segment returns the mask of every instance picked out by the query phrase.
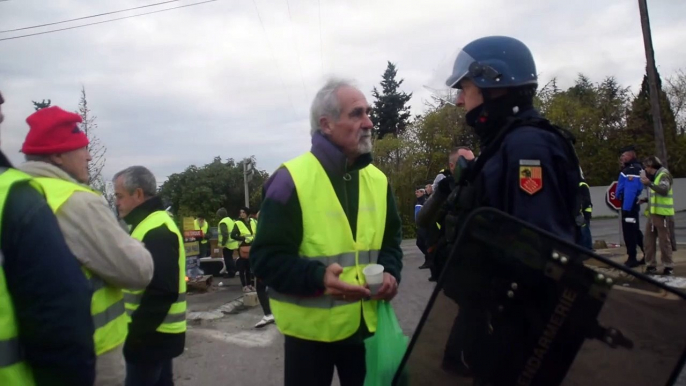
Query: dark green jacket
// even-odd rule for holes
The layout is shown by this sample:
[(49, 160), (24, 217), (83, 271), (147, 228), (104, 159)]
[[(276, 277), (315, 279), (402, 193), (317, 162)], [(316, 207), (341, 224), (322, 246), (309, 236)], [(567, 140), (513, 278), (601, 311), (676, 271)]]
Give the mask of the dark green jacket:
[[(266, 285), (281, 293), (298, 296), (318, 296), (324, 291), (323, 279), (326, 266), (317, 260), (299, 257), (299, 249), (303, 236), (302, 212), (292, 177), (286, 168), (280, 167), (264, 185), (263, 198), (256, 236), (253, 242), (250, 255), (251, 266), (255, 276), (264, 281)], [(318, 132), (313, 136), (311, 151), (320, 162), (325, 170), (348, 219), (353, 235), (357, 234), (356, 229), (359, 199), (359, 170), (370, 164), (372, 159), (370, 154), (360, 156), (351, 166), (347, 166), (347, 159), (340, 149)], [(385, 267), (385, 271), (391, 274), (400, 282), (400, 273), (402, 269), (401, 230), (401, 223), (394, 197), (389, 185), (387, 196), (387, 216), (384, 237), (377, 262)], [(350, 181), (343, 179), (346, 174), (350, 175)]]

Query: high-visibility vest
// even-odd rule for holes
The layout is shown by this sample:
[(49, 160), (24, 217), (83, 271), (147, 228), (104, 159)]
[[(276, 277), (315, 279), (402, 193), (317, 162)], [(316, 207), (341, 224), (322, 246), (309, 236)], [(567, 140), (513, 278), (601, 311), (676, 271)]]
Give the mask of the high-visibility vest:
[[(665, 216), (673, 216), (675, 215), (673, 199), (673, 194), (672, 187), (670, 184), (670, 188), (668, 192), (667, 196), (660, 195), (653, 191), (649, 190), (650, 198), (650, 214)], [(659, 183), (660, 179), (667, 173), (663, 171), (657, 175), (655, 179), (655, 182)]]
[(199, 225), (199, 221), (198, 220), (194, 220), (194, 229), (197, 230), (201, 230), (203, 233), (203, 238), (200, 242), (201, 244), (205, 244), (208, 242), (207, 241), (204, 237), (207, 233), (209, 229), (209, 226), (206, 220), (201, 228)]
[[(0, 251), (0, 385), (26, 385), (31, 386), (35, 384), (30, 366), (24, 361), (18, 336), (19, 326), (14, 309), (13, 302), (8, 290), (3, 267), (5, 261)], [(0, 224), (2, 224), (2, 217), (7, 199), (11, 188), (15, 183), (31, 180), (31, 176), (15, 169), (5, 169), (0, 175)]]
[(219, 236), (218, 240), (219, 246), (223, 246), (223, 237), (221, 233), (221, 224), (225, 224), (227, 227), (229, 235), (228, 237), (228, 241), (225, 247), (230, 250), (234, 250), (238, 249), (239, 245), (238, 241), (231, 238), (230, 236), (235, 224), (234, 220), (229, 217), (226, 217), (219, 221)]
[[(96, 355), (100, 355), (111, 350), (124, 342), (128, 331), (127, 320), (124, 307), (123, 294), (121, 289), (108, 284), (85, 267), (81, 265), (81, 269), (89, 282), (93, 293), (91, 299), (91, 316), (95, 327), (94, 340)], [(98, 195), (100, 194), (84, 186), (68, 181), (55, 178), (38, 177), (34, 180), (39, 183), (44, 190), (47, 202), (53, 212), (59, 218), (61, 206), (76, 192), (86, 192)]]
[[(185, 250), (183, 240), (181, 233), (173, 220), (166, 211), (161, 210), (153, 212), (149, 215), (134, 228), (132, 232), (132, 237), (142, 242), (145, 236), (149, 231), (164, 225), (172, 232), (177, 235), (179, 250), (178, 262), (179, 274), (179, 295), (177, 300), (170, 308), (163, 322), (157, 327), (156, 331), (163, 333), (182, 333), (186, 331), (186, 293), (185, 270)], [(145, 290), (139, 290), (135, 291), (125, 290), (124, 293), (126, 312), (129, 317), (135, 316), (135, 311), (139, 308), (142, 296)]]
[[(384, 233), (386, 220), (388, 183), (385, 175), (372, 164), (359, 171), (359, 200), (356, 237), (352, 234), (348, 219), (325, 171), (315, 156), (309, 152), (283, 164), (292, 176), (302, 212), (303, 226), (303, 236), (299, 251), (301, 257), (320, 261), (326, 266), (337, 262), (344, 269), (339, 280), (354, 285), (366, 285), (363, 268), (377, 261)], [(313, 341), (328, 342), (340, 341), (354, 334), (363, 321), (370, 332), (375, 332), (377, 324), (377, 301), (370, 300), (354, 301), (337, 300), (326, 294), (315, 297), (300, 297), (269, 290), (270, 304), (278, 329), (285, 335)]]
[(249, 244), (253, 241), (255, 233), (256, 225), (252, 219), (249, 218), (250, 230), (243, 221), (239, 219), (235, 223), (239, 230), (240, 236), (245, 237), (245, 243)]
[[(592, 206), (590, 206), (586, 208), (582, 208), (581, 211), (583, 211), (587, 212), (592, 213)], [(582, 182), (579, 183), (579, 187), (585, 186), (590, 189), (590, 187), (587, 183), (582, 181)]]

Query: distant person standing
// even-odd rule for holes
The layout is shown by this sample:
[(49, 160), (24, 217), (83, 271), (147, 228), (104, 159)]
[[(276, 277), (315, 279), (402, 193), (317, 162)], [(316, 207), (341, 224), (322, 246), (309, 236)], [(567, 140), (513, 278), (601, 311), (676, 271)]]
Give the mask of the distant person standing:
[(672, 243), (669, 225), (675, 214), (673, 202), (673, 178), (667, 169), (663, 167), (661, 162), (656, 156), (650, 156), (644, 160), (645, 171), (641, 176), (641, 183), (647, 187), (648, 194), (646, 214), (648, 218), (645, 235), (646, 259), (647, 264), (646, 273), (651, 274), (657, 274), (656, 251), (656, 241), (658, 238), (661, 252), (661, 259), (664, 266), (663, 275), (673, 275)]
[(639, 197), (643, 189), (640, 175), (643, 168), (636, 158), (636, 154), (634, 146), (627, 146), (619, 150), (621, 154), (620, 160), (623, 162), (624, 168), (618, 177), (618, 183), (616, 191), (616, 195), (622, 202), (621, 214), (622, 222), (622, 230), (627, 250), (628, 258), (624, 264), (629, 267), (636, 267), (645, 263), (645, 257), (640, 261), (637, 260), (637, 244), (643, 252), (643, 235), (640, 229), (639, 214), (640, 208), (639, 201)]
[(581, 180), (579, 184), (579, 195), (578, 199), (580, 204), (580, 211), (577, 217), (577, 226), (578, 232), (577, 243), (587, 249), (592, 250), (593, 248), (593, 243), (590, 226), (592, 214), (592, 204), (589, 185), (586, 182), (582, 171), (581, 174)]
[[(416, 244), (424, 256), (424, 260), (423, 264), (418, 269), (426, 269), (430, 268), (428, 261), (428, 254), (426, 242), (426, 237), (425, 233), (421, 228), (417, 228), (417, 233)], [(415, 207), (414, 205), (415, 222), (418, 214), (427, 199), (426, 193), (424, 188), (418, 187), (415, 192), (416, 198)]]

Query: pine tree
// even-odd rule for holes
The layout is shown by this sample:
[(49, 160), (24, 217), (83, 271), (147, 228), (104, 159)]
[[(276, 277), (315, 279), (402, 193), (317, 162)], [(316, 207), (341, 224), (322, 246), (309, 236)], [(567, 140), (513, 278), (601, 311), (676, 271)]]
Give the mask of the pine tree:
[(404, 131), (407, 127), (411, 116), (409, 102), (413, 93), (408, 94), (398, 90), (404, 80), (396, 80), (397, 70), (396, 66), (389, 61), (386, 69), (382, 77), (381, 86), (381, 93), (374, 87), (372, 94), (375, 99), (371, 118), (377, 131), (377, 138), (381, 139), (384, 135), (389, 134), (396, 136)]

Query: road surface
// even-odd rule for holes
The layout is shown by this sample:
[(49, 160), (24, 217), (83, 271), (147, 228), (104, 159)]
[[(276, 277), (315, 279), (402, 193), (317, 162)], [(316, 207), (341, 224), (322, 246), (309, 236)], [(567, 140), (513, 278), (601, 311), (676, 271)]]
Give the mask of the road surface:
[[(612, 219), (593, 219), (591, 225), (592, 236), (594, 240), (604, 240), (609, 243), (617, 243), (619, 235), (619, 222), (617, 217)], [(675, 231), (677, 242), (682, 243), (686, 243), (686, 212), (677, 212), (675, 216)], [(644, 231), (646, 222), (646, 218), (641, 215), (640, 221), (641, 231)]]
[[(253, 329), (254, 324), (262, 317), (261, 307), (257, 306), (235, 314), (226, 315), (218, 319), (189, 323), (185, 353), (174, 361), (175, 383), (184, 386), (231, 384), (244, 386), (257, 385), (262, 386), (283, 384), (283, 338), (273, 324), (261, 329)], [(402, 245), (404, 252), (404, 267), (399, 292), (393, 304), (404, 332), (411, 336), (418, 324), (434, 285), (428, 281), (428, 271), (417, 268), (424, 261), (412, 240), (405, 240)], [(217, 278), (215, 282), (223, 282), (219, 291), (206, 295), (189, 296), (189, 311), (212, 311), (240, 295), (237, 279), (223, 279)], [(630, 328), (644, 325), (644, 321), (652, 323), (657, 319), (654, 314), (639, 317), (635, 307), (627, 307), (624, 313), (614, 315), (614, 318), (628, 317), (635, 318)], [(659, 340), (653, 341), (637, 341), (638, 345), (658, 353), (666, 348), (656, 344)], [(599, 356), (598, 360), (588, 359), (583, 363), (598, 363), (609, 367), (612, 356), (605, 354)], [(641, 367), (634, 360), (626, 362), (626, 375), (636, 374)], [(611, 227), (612, 220), (596, 221), (597, 228)], [(650, 362), (646, 357), (644, 352), (640, 359)], [(657, 335), (666, 332), (650, 330)], [(686, 379), (677, 384), (686, 386)], [(334, 385), (338, 385), (338, 380), (334, 377)], [(605, 379), (606, 384), (613, 384), (610, 380)], [(623, 385), (636, 384), (624, 381)], [(210, 315), (221, 315), (220, 311)], [(618, 373), (624, 369), (618, 368)]]

